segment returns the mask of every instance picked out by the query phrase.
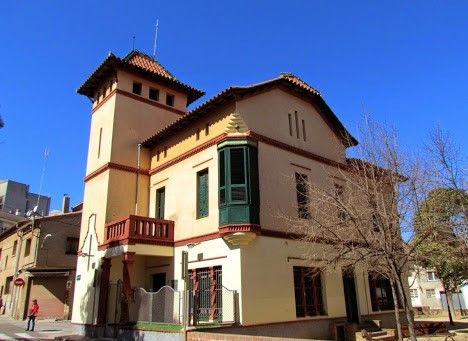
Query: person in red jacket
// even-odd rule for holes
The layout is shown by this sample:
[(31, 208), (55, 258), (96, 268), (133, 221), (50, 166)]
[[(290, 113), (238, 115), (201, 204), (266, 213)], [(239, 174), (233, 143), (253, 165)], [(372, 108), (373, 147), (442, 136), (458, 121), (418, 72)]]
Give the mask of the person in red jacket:
[[(28, 318), (28, 322), (26, 331), (34, 331), (35, 324), (35, 320), (38, 314), (39, 308), (39, 306), (36, 299), (34, 299), (29, 312)], [(31, 325), (31, 329), (30, 327)]]

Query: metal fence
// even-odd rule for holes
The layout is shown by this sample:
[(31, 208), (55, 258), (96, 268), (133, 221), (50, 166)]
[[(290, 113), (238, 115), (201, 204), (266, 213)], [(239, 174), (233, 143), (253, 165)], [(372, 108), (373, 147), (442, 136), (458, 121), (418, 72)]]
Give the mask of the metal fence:
[(230, 290), (222, 286), (213, 290), (210, 288), (204, 288), (197, 290), (189, 290), (188, 293), (189, 299), (188, 320), (189, 324), (194, 326), (202, 324), (216, 324), (220, 323), (233, 324), (238, 322), (238, 296), (236, 290)]
[(174, 290), (171, 286), (164, 286), (156, 292), (148, 292), (142, 288), (135, 288), (133, 292), (133, 298), (130, 303), (131, 319), (137, 321), (182, 324), (182, 293)]

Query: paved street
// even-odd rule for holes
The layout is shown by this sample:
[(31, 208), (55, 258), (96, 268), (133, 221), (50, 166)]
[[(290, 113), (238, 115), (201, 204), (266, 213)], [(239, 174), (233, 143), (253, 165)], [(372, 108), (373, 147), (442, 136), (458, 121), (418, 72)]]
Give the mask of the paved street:
[(26, 325), (26, 321), (18, 321), (5, 316), (0, 316), (0, 340), (54, 340), (55, 337), (76, 334), (74, 327), (69, 321), (40, 320), (36, 321), (36, 327), (34, 332), (25, 331)]

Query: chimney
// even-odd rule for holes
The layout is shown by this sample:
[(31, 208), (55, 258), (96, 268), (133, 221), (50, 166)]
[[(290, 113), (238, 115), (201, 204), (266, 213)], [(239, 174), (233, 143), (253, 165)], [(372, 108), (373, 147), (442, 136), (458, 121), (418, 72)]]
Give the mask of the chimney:
[(63, 213), (67, 213), (69, 212), (70, 202), (70, 198), (67, 193), (63, 195), (62, 207), (62, 211)]

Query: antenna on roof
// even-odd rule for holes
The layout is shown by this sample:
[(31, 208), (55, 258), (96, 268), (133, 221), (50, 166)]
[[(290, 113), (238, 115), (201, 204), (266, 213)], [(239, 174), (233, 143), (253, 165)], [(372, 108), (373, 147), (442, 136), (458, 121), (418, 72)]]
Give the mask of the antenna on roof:
[(153, 56), (155, 59), (157, 46), (158, 28), (159, 24), (159, 19), (157, 19), (156, 26), (155, 34), (154, 45)]
[(136, 50), (135, 49), (135, 35), (133, 35), (133, 38), (132, 51)]

